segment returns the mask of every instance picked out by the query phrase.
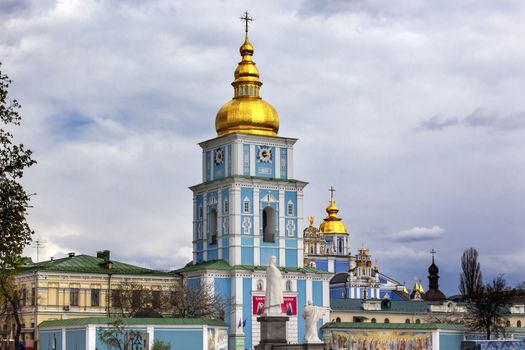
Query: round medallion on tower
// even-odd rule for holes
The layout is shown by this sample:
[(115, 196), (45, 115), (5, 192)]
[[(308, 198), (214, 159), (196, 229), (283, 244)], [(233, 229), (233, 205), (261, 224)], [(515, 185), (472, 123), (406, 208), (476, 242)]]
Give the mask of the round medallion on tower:
[(279, 129), (279, 119), (278, 114), (274, 107), (260, 97), (259, 93), (262, 83), (259, 78), (259, 72), (252, 58), (254, 52), (254, 48), (248, 39), (248, 21), (253, 20), (246, 15), (246, 29), (245, 40), (240, 48), (240, 52), (242, 59), (239, 63), (235, 71), (234, 76), (235, 80), (231, 83), (234, 89), (234, 97), (228, 102), (221, 107), (217, 114), (215, 124), (218, 136), (221, 136), (233, 133), (240, 133), (270, 136), (276, 136)]

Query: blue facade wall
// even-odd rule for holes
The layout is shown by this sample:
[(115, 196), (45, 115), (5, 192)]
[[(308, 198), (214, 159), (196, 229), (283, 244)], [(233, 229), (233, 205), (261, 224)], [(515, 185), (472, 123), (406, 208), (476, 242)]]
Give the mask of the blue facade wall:
[(279, 259), (280, 261), (279, 253), (279, 249), (277, 248), (260, 248), (260, 265), (267, 266), (269, 263), (269, 257), (271, 256), (275, 256), (276, 258), (276, 264), (278, 265), (280, 264)]
[(66, 329), (66, 349), (81, 350), (85, 350), (86, 348), (86, 330), (84, 329)]
[(254, 261), (253, 252), (254, 248), (252, 247), (242, 247), (241, 250), (241, 264), (246, 265), (254, 265)]
[(285, 266), (288, 267), (297, 267), (297, 261), (298, 257), (297, 250), (293, 249), (286, 249), (285, 252), (285, 259), (286, 257)]
[(62, 348), (62, 330), (41, 330), (40, 333), (40, 349), (43, 350), (66, 350)]
[(192, 329), (158, 328), (154, 328), (154, 339), (162, 342), (169, 343), (172, 349), (188, 349), (203, 350), (203, 328)]
[[(312, 284), (312, 299), (313, 305), (319, 306), (323, 306), (323, 288), (322, 281), (313, 281)], [(318, 321), (318, 334), (322, 334), (321, 332), (321, 328), (323, 324), (323, 320), (322, 319)]]
[(315, 260), (316, 266), (317, 269), (321, 270), (328, 271), (328, 261), (324, 260)]
[(280, 163), (280, 178), (287, 179), (288, 177), (288, 167), (287, 163), (288, 159), (288, 152), (287, 148), (280, 148), (280, 158), (281, 156)]
[(225, 319), (228, 324), (230, 312), (231, 290), (231, 278), (214, 278), (214, 295), (219, 298), (223, 299), (225, 306)]
[(440, 349), (453, 350), (461, 350), (461, 343), (464, 339), (463, 334), (451, 333), (445, 333), (441, 332), (439, 335), (439, 345)]
[(244, 144), (243, 147), (243, 175), (248, 176), (250, 175), (250, 145)]
[(243, 330), (245, 334), (245, 348), (250, 349), (252, 348), (252, 327), (251, 323), (252, 303), (252, 278), (243, 278), (243, 322), (246, 321), (245, 326)]
[(344, 261), (337, 261), (336, 259), (335, 264), (335, 273), (346, 272), (348, 272), (349, 268), (349, 262), (348, 260)]
[(226, 163), (227, 168), (226, 172), (226, 176), (231, 176), (231, 175), (233, 172), (233, 168), (232, 149), (232, 145), (230, 144), (231, 145), (227, 145), (227, 165)]

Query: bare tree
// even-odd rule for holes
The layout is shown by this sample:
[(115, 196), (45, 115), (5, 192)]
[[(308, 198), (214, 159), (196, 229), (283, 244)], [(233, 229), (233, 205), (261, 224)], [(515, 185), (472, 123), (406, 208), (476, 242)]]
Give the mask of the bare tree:
[(171, 317), (203, 317), (207, 318), (220, 319), (224, 320), (225, 316), (226, 304), (223, 298), (214, 294), (213, 286), (209, 283), (204, 283), (193, 285), (186, 284), (175, 284), (169, 293), (167, 301), (168, 312)]
[(481, 292), (483, 288), (482, 275), (480, 268), (480, 265), (478, 261), (478, 253), (476, 249), (471, 247), (464, 251), (461, 260), (462, 274), (461, 272), (460, 279), (459, 288), (460, 292), (465, 299), (470, 299), (476, 297), (477, 294)]
[(479, 292), (470, 299), (467, 305), (467, 315), (465, 319), (465, 324), (474, 331), (479, 331), (484, 333), (487, 340), (494, 336), (507, 336), (508, 327), (508, 317), (513, 293), (507, 286), (504, 278), (500, 276), (489, 283)]
[[(16, 282), (14, 276), (8, 272), (6, 273), (2, 273), (0, 285), (0, 294), (3, 296), (0, 298), (1, 304), (1, 309), (0, 313), (5, 324), (8, 325), (8, 330), (12, 328), (14, 332), (12, 335), (15, 342), (15, 349), (19, 344), (21, 335), (21, 331), (23, 327), (22, 310), (23, 304), (25, 304), (24, 300), (26, 297), (26, 293), (20, 289)], [(10, 327), (12, 325), (15, 327)]]
[(144, 287), (144, 285), (130, 279), (125, 279), (115, 288), (111, 290), (111, 310), (110, 315), (113, 317), (127, 318), (136, 317), (142, 317), (151, 316), (148, 311), (151, 311), (153, 304), (153, 291)]

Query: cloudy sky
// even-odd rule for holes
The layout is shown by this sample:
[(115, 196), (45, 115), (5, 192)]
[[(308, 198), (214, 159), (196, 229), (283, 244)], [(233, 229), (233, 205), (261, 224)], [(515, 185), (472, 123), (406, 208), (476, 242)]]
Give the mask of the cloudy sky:
[[(262, 80), (261, 95), (278, 109), (281, 122), (280, 135), (300, 138), (295, 151), (296, 177), (309, 182), (304, 198), (305, 216), (314, 215), (319, 223), (329, 199), (328, 187), (334, 185), (340, 213), (349, 228), (352, 253), (363, 243), (370, 248), (382, 271), (411, 286), (415, 278), (426, 280), (431, 248), (436, 249), (442, 287), (448, 293), (456, 293), (461, 252), (472, 245), (478, 249), (486, 280), (503, 272), (512, 286), (525, 279), (525, 95), (525, 4), (521, 1), (382, 1), (232, 1), (0, 0), (0, 58), (2, 69), (14, 81), (9, 93), (22, 102), (24, 121), (15, 138), (33, 149), (38, 163), (23, 179), (28, 190), (37, 193), (29, 221), (45, 245), (41, 257), (62, 256), (70, 251), (92, 254), (101, 249), (110, 249), (115, 259), (162, 269), (180, 267), (191, 258), (191, 186), (200, 182), (201, 168), (199, 142), (216, 136), (214, 125), (215, 113), (232, 95), (231, 83), (243, 37), (242, 12), (248, 9), (255, 19), (250, 34)], [(26, 251), (35, 258), (35, 248)]]

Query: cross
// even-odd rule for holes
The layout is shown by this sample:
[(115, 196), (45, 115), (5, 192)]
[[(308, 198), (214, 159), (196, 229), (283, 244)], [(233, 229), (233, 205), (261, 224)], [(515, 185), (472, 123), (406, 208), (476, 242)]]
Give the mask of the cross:
[(330, 193), (331, 191), (331, 201), (333, 201), (334, 192), (336, 191), (334, 187), (332, 185), (329, 190)]
[(245, 30), (246, 34), (248, 32), (248, 28), (249, 22), (252, 22), (253, 20), (254, 19), (250, 17), (248, 11), (245, 11), (244, 15), (241, 17), (239, 18), (243, 21), (245, 21)]
[(437, 253), (433, 248), (430, 252), (432, 256), (433, 258), (436, 253)]

